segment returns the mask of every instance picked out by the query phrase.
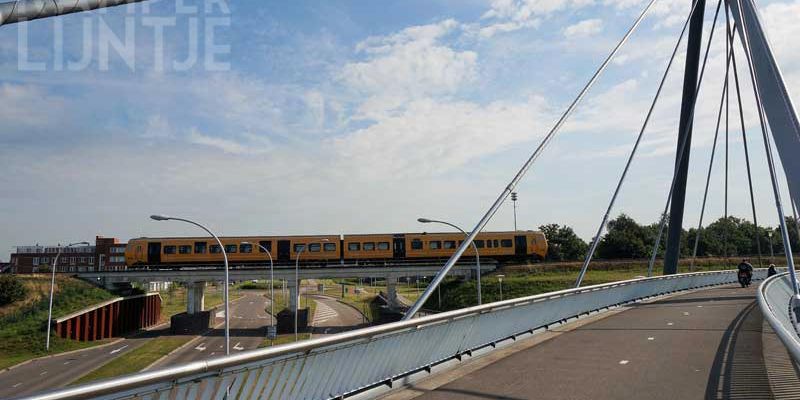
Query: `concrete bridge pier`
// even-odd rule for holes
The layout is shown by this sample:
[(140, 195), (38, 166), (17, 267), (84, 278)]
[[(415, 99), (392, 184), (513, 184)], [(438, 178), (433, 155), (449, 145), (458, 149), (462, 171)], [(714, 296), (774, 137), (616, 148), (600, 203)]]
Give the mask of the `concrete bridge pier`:
[(170, 329), (173, 334), (196, 334), (205, 331), (214, 325), (215, 316), (209, 311), (204, 310), (204, 290), (207, 282), (202, 281), (198, 282), (189, 282), (186, 284), (187, 288), (187, 308), (186, 312), (174, 315), (170, 320)]
[(387, 275), (386, 279), (387, 291), (387, 297), (388, 305), (390, 309), (397, 309), (400, 305), (397, 294), (397, 289), (398, 277), (395, 275)]
[(187, 314), (194, 315), (203, 311), (204, 311), (204, 289), (207, 283), (203, 282), (192, 282), (187, 285)]
[(286, 282), (289, 297), (288, 298), (288, 309), (292, 312), (297, 309), (299, 309), (299, 294), (300, 294), (298, 289), (300, 285), (301, 281), (296, 280), (292, 279), (288, 279)]

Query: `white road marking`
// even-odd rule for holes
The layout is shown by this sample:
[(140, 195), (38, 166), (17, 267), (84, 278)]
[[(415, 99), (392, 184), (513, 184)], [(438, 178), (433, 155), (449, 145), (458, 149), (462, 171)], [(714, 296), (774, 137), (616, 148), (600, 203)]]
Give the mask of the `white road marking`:
[(117, 353), (126, 348), (130, 346), (129, 345), (125, 345), (117, 349), (111, 351), (109, 354), (113, 354)]
[(216, 315), (217, 318), (223, 318), (225, 317), (225, 313), (223, 309), (222, 311), (217, 312)]
[(21, 382), (19, 383), (18, 383), (12, 386), (12, 388), (15, 388), (21, 385), (23, 383)]
[(648, 337), (647, 341), (648, 339), (648, 341), (652, 341), (656, 338), (652, 337)]
[(250, 306), (251, 305), (255, 303), (252, 301), (249, 302)]
[(242, 347), (240, 342), (238, 342), (234, 345), (233, 349), (239, 351), (245, 350), (244, 349), (244, 347)]
[(314, 317), (314, 324), (318, 324), (326, 322), (339, 316), (338, 312), (326, 304), (322, 302), (318, 302), (317, 308)]
[(201, 343), (201, 344), (195, 347), (195, 349), (199, 351), (203, 351), (207, 349), (206, 348), (205, 343)]
[(668, 322), (667, 324), (668, 326), (672, 326), (675, 324), (672, 322)]
[(696, 306), (699, 308), (700, 308), (704, 307), (701, 305)]
[(619, 361), (620, 366), (621, 365), (624, 365), (629, 363), (629, 360), (623, 360)]
[(48, 371), (44, 371), (40, 373), (40, 376), (42, 376), (48, 373)]
[(691, 314), (688, 312), (683, 312), (684, 317), (685, 316), (689, 316)]
[(71, 363), (71, 361), (67, 361), (63, 363), (63, 365), (67, 365)]

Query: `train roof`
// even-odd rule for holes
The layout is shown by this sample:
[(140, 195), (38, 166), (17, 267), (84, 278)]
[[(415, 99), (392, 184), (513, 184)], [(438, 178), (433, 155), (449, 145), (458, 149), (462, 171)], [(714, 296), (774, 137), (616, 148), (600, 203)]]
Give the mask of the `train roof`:
[[(219, 239), (234, 239), (245, 240), (255, 238), (266, 238), (270, 239), (289, 238), (295, 238), (336, 237), (340, 238), (345, 237), (391, 236), (402, 235), (429, 235), (452, 234), (459, 233), (454, 231), (440, 232), (424, 232), (379, 233), (359, 234), (327, 234), (305, 235), (257, 235), (235, 236), (220, 236)], [(136, 240), (207, 240), (211, 237), (205, 236), (188, 236), (184, 237), (140, 237), (131, 239), (131, 241)], [(519, 230), (517, 231), (484, 231), (480, 234), (517, 234), (540, 233), (542, 231), (526, 230)]]

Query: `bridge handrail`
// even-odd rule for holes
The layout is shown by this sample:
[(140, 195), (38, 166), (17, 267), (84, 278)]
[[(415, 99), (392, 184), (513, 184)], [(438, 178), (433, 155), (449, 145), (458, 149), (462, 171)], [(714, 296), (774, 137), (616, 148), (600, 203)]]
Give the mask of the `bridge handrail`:
[(790, 281), (790, 277), (788, 273), (781, 273), (768, 278), (759, 287), (757, 294), (757, 299), (763, 315), (784, 345), (795, 362), (800, 362), (800, 337), (796, 331), (790, 317), (790, 302), (792, 295), (792, 290)]
[[(268, 369), (284, 379), (277, 398), (329, 398), (338, 397), (381, 385), (441, 363), (509, 339), (514, 340), (518, 337), (574, 317), (668, 293), (736, 282), (736, 272), (729, 270), (634, 279), (564, 290), (502, 301), (346, 332), (331, 336), (263, 349), (249, 351), (224, 357), (129, 375), (49, 392), (26, 398), (35, 399), (120, 398), (129, 398), (147, 394), (155, 396), (177, 389), (180, 393), (234, 391), (233, 398), (241, 391), (267, 390), (264, 386)], [(327, 378), (310, 385), (308, 374)], [(348, 376), (336, 371), (355, 364)], [(767, 271), (757, 269), (754, 278), (763, 278)], [(369, 359), (368, 365), (357, 365), (358, 360)]]

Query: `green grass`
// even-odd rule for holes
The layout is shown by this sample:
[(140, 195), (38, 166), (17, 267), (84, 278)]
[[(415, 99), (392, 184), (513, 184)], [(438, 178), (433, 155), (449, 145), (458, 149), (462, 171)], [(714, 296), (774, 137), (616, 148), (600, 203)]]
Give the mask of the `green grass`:
[[(483, 304), (500, 300), (500, 285), (497, 275), (504, 274), (502, 285), (503, 299), (507, 299), (527, 296), (556, 291), (574, 287), (579, 270), (571, 268), (565, 270), (557, 269), (527, 269), (515, 267), (510, 267), (483, 276), (481, 281), (482, 285), (482, 296)], [(424, 308), (435, 310), (445, 311), (477, 305), (477, 280), (464, 281), (456, 279), (452, 279), (444, 282), (441, 288), (442, 306), (439, 310), (438, 297), (435, 292), (426, 303)], [(589, 269), (581, 285), (586, 286), (631, 279), (648, 274), (646, 265), (635, 265), (625, 264), (624, 268), (594, 269)], [(695, 267), (695, 271), (716, 270), (726, 269), (726, 267), (715, 265), (704, 265)], [(688, 266), (682, 266), (679, 272), (688, 272)], [(661, 269), (657, 268), (653, 275), (661, 275)]]
[[(63, 339), (56, 336), (54, 329), (51, 333), (50, 352), (45, 351), (46, 331), (49, 292), (41, 294), (41, 290), (49, 290), (49, 277), (43, 275), (39, 276), (21, 276), (28, 287), (36, 288), (30, 295), (33, 301), (23, 301), (23, 305), (7, 311), (0, 319), (0, 370), (29, 359), (51, 354), (91, 347), (108, 342), (108, 340), (85, 342)], [(56, 279), (56, 292), (54, 297), (53, 314), (54, 319), (118, 296), (75, 278), (61, 276)]]
[(145, 344), (112, 360), (103, 366), (73, 382), (73, 384), (79, 384), (101, 379), (113, 377), (138, 372), (150, 365), (162, 357), (194, 338), (191, 336), (179, 336), (177, 337), (165, 337), (155, 338), (146, 342)]

